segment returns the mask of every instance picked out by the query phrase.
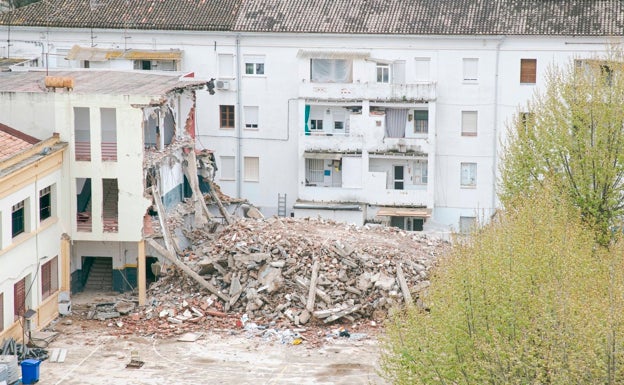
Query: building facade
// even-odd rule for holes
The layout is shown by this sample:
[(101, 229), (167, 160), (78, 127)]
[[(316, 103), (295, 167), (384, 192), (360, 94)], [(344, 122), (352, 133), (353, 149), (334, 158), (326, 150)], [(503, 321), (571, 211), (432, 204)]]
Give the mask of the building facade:
[(624, 10), (619, 2), (556, 1), (543, 6), (533, 1), (448, 2), (394, 1), (381, 3), (362, 1), (328, 1), (306, 4), (296, 1), (193, 1), (164, 1), (130, 6), (118, 1), (101, 1), (95, 6), (81, 0), (47, 1), (10, 12), (0, 20), (0, 33), (8, 37), (0, 46), (0, 56), (20, 55), (43, 67), (192, 71), (198, 79), (213, 79), (214, 87), (197, 93), (197, 146), (214, 150), (218, 168), (215, 180), (226, 194), (251, 200), (265, 215), (324, 216), (354, 223), (381, 222), (412, 230), (466, 231), (479, 219), (487, 220), (498, 206), (496, 191), (498, 159), (510, 123), (544, 81), (549, 67), (599, 55), (621, 42), (623, 22), (616, 17)]
[[(54, 262), (54, 268), (47, 275), (63, 277), (63, 290), (74, 292), (88, 288), (121, 292), (138, 288), (143, 303), (151, 252), (144, 244), (144, 226), (146, 218), (156, 211), (164, 218), (167, 208), (193, 196), (188, 187), (186, 160), (194, 148), (194, 131), (195, 91), (206, 83), (183, 77), (178, 73), (146, 73), (111, 71), (25, 71), (0, 73), (0, 116), (7, 127), (20, 127), (38, 137), (52, 136), (67, 147), (36, 161), (29, 172), (20, 169), (2, 179), (0, 215), (2, 250), (0, 254), (0, 298), (4, 297), (5, 325), (10, 325), (13, 309), (9, 298), (18, 298), (15, 279), (32, 290), (25, 298), (26, 308), (41, 304), (40, 286), (31, 284), (37, 280), (36, 266)], [(59, 278), (47, 285), (58, 291)], [(48, 165), (49, 159), (55, 159), (54, 168)], [(38, 151), (50, 151), (56, 148), (49, 144), (45, 150)]]
[(65, 190), (62, 182), (64, 178), (63, 161), (67, 148), (67, 143), (61, 141), (58, 135), (50, 135), (46, 140), (40, 140), (5, 125), (0, 126), (0, 267), (0, 339), (10, 336), (18, 339), (31, 328), (47, 324), (58, 314), (58, 295), (61, 290), (69, 290), (68, 270), (63, 270), (63, 262), (69, 267), (68, 256), (61, 250), (61, 240), (65, 225), (60, 216), (60, 202)]

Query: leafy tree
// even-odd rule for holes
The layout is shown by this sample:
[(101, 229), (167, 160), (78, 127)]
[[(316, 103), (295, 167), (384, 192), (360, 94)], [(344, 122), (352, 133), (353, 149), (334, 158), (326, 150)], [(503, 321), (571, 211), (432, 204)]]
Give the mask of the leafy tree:
[(427, 311), (415, 306), (397, 313), (389, 322), (385, 339), (382, 343), (382, 371), (394, 384), (519, 384), (624, 384), (624, 243), (616, 238), (610, 248), (597, 248), (592, 232), (588, 232), (577, 208), (568, 204), (558, 187), (546, 184), (512, 200), (508, 209), (466, 242), (457, 245), (451, 254), (440, 261), (431, 280), (431, 285), (421, 299)]
[(604, 58), (571, 62), (566, 68), (551, 68), (548, 72), (545, 92), (536, 95), (528, 105), (528, 112), (519, 114), (512, 127), (508, 143), (504, 149), (501, 170), (500, 196), (504, 206), (511, 198), (522, 195), (547, 181), (560, 188), (580, 211), (586, 223), (596, 230), (600, 242), (604, 245), (609, 241), (611, 228), (618, 223), (624, 212), (624, 56), (617, 51)]

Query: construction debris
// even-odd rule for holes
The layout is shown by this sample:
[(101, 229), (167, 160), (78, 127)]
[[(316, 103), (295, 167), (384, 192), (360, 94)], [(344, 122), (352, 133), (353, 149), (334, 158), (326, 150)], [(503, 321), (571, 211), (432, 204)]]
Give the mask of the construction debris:
[(17, 343), (14, 338), (9, 338), (4, 340), (2, 345), (0, 349), (0, 356), (16, 356), (19, 361), (20, 362), (26, 359), (36, 359), (40, 361), (46, 360), (49, 356), (48, 351), (42, 348), (36, 347), (30, 347), (25, 345), (21, 343)]
[(145, 335), (176, 335), (198, 330), (219, 321), (219, 325), (234, 328), (241, 326), (240, 315), (254, 320), (256, 325), (323, 325), (338, 321), (361, 322), (384, 319), (391, 308), (404, 304), (411, 305), (418, 302), (419, 291), (429, 286), (428, 273), (439, 255), (447, 250), (449, 244), (445, 241), (429, 237), (425, 234), (376, 225), (358, 227), (321, 219), (273, 218), (264, 219), (239, 219), (212, 236), (211, 241), (207, 243), (204, 232), (196, 231), (187, 234), (193, 246), (182, 255), (174, 255), (154, 240), (146, 241), (154, 250), (172, 264), (158, 281), (151, 285), (148, 294), (148, 306), (136, 309), (123, 321), (124, 329), (131, 329)]

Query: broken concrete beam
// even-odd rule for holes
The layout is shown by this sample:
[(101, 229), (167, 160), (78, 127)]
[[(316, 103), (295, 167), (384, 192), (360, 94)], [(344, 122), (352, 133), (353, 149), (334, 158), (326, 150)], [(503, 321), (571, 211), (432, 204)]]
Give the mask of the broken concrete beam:
[(319, 261), (315, 260), (312, 270), (310, 283), (308, 297), (306, 307), (307, 312), (311, 312), (314, 310), (314, 306), (316, 295), (316, 284), (318, 276), (319, 266)]
[(326, 318), (325, 318), (323, 322), (326, 323), (332, 322), (339, 319), (360, 309), (361, 306), (362, 305), (358, 304), (354, 306), (346, 309), (344, 309)]
[[(329, 304), (333, 303), (329, 295), (327, 294), (322, 290), (317, 287), (315, 290), (316, 295), (324, 301), (325, 303)], [(301, 287), (305, 289), (309, 289), (309, 282), (305, 278), (298, 276), (295, 277), (295, 282)]]
[(199, 275), (170, 253), (152, 239), (146, 239), (146, 242), (155, 250), (163, 256), (172, 262), (175, 266), (179, 268), (188, 275), (196, 281), (202, 286), (207, 289), (211, 292), (216, 295), (227, 303), (229, 303), (230, 298), (226, 295), (222, 293), (214, 286), (205, 280)]
[(401, 289), (406, 305), (410, 306), (413, 305), (413, 300), (403, 273), (402, 268), (400, 263), (397, 263), (397, 279), (401, 288)]

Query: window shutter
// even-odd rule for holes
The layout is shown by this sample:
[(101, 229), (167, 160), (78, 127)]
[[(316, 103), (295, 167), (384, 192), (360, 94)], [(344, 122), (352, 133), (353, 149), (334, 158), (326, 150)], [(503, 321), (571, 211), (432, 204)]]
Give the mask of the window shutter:
[(477, 131), (478, 115), (477, 111), (462, 111), (462, 136), (477, 136)]
[(220, 159), (221, 164), (219, 168), (221, 172), (221, 180), (235, 180), (235, 157), (231, 156), (221, 156)]
[(244, 157), (244, 181), (257, 182), (259, 181), (259, 157)]
[(521, 59), (520, 83), (528, 83), (532, 84), (536, 83), (536, 63), (537, 63), (536, 59)]

